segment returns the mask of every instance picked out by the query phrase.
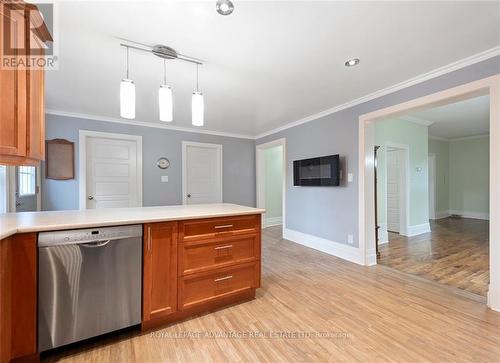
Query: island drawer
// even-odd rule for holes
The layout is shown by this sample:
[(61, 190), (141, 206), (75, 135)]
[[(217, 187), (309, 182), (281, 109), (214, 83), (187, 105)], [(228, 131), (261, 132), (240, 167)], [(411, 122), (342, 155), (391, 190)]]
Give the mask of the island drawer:
[(229, 265), (254, 261), (260, 259), (260, 246), (257, 233), (248, 235), (242, 235), (213, 239), (180, 243), (178, 250), (178, 269), (179, 276), (204, 271)]
[(179, 289), (178, 302), (179, 309), (185, 309), (208, 303), (215, 300), (246, 292), (259, 286), (259, 276), (258, 265), (255, 263), (248, 263), (228, 268), (219, 269), (208, 273), (179, 277), (178, 285)]
[(187, 241), (206, 238), (213, 238), (219, 236), (226, 236), (235, 234), (252, 233), (260, 233), (260, 215), (248, 215), (244, 216), (227, 217), (191, 220), (183, 221), (179, 223), (179, 235), (181, 241)]

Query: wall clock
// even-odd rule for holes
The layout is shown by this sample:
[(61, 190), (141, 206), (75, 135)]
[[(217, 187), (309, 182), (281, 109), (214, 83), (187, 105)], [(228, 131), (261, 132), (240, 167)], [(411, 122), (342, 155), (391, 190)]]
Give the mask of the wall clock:
[(170, 162), (166, 157), (162, 157), (157, 160), (157, 166), (161, 169), (166, 169), (170, 166)]

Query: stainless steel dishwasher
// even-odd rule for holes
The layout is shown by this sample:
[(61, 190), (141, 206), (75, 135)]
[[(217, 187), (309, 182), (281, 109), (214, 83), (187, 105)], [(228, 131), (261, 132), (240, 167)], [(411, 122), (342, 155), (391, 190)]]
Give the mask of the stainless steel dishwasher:
[(142, 225), (124, 226), (39, 233), (38, 240), (39, 263), (38, 314), (38, 344), (40, 352), (141, 323), (142, 237)]

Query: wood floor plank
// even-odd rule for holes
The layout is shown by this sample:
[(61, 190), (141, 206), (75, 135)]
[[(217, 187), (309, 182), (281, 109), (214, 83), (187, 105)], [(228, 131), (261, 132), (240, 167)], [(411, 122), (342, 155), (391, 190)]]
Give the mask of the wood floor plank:
[[(487, 309), (485, 304), (457, 290), (382, 266), (363, 267), (282, 239), (280, 228), (272, 227), (263, 231), (263, 282), (255, 300), (198, 317), (160, 329), (151, 334), (128, 333), (99, 342), (60, 352), (44, 358), (48, 362), (101, 362), (105, 361), (142, 362), (358, 362), (500, 362), (500, 314)], [(196, 337), (195, 334), (231, 333), (261, 333), (253, 337)], [(327, 337), (308, 333), (329, 333)], [(301, 334), (287, 337), (286, 332)]]
[(440, 283), (459, 288), (478, 295), (486, 296), (489, 282), (489, 222), (484, 220), (457, 218), (450, 217), (430, 222), (432, 232), (412, 237), (407, 237), (394, 233), (389, 232), (389, 243), (379, 246), (380, 257), (378, 263), (410, 274), (414, 274)]

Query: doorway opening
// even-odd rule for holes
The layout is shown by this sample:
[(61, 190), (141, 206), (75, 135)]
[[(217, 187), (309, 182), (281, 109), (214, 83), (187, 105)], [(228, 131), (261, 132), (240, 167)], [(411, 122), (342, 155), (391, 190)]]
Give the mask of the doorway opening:
[(262, 215), (263, 221), (263, 228), (271, 227), (282, 232), (283, 226), (285, 223), (285, 196), (286, 198), (285, 188), (286, 182), (285, 139), (280, 139), (264, 144), (256, 145), (256, 166), (257, 170), (256, 175), (257, 208), (261, 208), (266, 209), (266, 213)]
[(374, 123), (374, 139), (376, 144), (381, 146), (377, 153), (376, 205), (378, 234), (378, 263), (400, 271), (456, 288), (486, 298), (489, 281), (489, 174), (489, 95), (480, 95), (462, 99), (458, 101), (427, 107), (392, 118), (379, 120)]
[(40, 191), (41, 179), (40, 166), (10, 166), (0, 165), (0, 213), (41, 211), (41, 195)]

